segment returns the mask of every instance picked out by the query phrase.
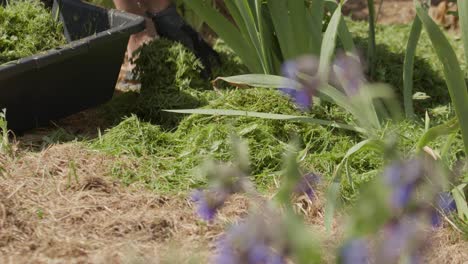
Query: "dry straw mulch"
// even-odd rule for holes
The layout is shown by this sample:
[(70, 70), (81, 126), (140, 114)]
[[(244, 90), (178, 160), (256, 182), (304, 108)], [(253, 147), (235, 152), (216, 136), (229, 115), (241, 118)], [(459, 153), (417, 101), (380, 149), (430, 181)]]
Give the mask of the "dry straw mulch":
[[(37, 153), (27, 152), (19, 153), (15, 158), (0, 156), (0, 263), (184, 263), (206, 263), (213, 251), (214, 242), (222, 232), (224, 227), (246, 215), (249, 207), (247, 199), (242, 196), (234, 196), (223, 210), (214, 224), (207, 224), (200, 221), (194, 213), (193, 205), (187, 199), (186, 194), (165, 196), (156, 194), (139, 186), (123, 186), (108, 175), (115, 158), (89, 150), (76, 143), (70, 143), (51, 147)], [(468, 243), (448, 227), (434, 233), (433, 240), (433, 248), (429, 251), (426, 259), (428, 263), (464, 263), (468, 258)], [(312, 203), (297, 199), (297, 207), (303, 209), (309, 224), (317, 231), (316, 235), (324, 237), (325, 233), (323, 226), (323, 202), (319, 199)], [(339, 229), (341, 225), (340, 221), (336, 221), (332, 238), (325, 241), (324, 251), (333, 252), (342, 233)], [(326, 263), (333, 263), (334, 259), (331, 254), (325, 254)]]
[[(246, 201), (241, 197), (234, 199), (221, 216), (226, 220), (214, 225), (206, 225), (198, 220), (190, 203), (184, 195), (162, 196), (137, 186), (125, 187), (106, 176), (113, 159), (80, 147), (76, 144), (56, 145), (39, 153), (30, 153), (14, 160), (2, 158), (3, 169), (0, 184), (0, 263), (135, 263), (135, 261), (142, 263), (159, 263), (169, 257), (192, 257), (196, 251), (205, 259), (208, 252), (206, 248), (197, 250), (198, 247), (205, 247), (221, 233), (223, 223), (246, 211)], [(179, 252), (175, 256), (170, 252)]]

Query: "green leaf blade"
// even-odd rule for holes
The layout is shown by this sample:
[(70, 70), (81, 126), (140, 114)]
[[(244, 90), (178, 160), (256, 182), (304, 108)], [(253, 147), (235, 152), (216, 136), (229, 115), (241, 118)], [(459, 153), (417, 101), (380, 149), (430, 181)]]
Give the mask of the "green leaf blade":
[(406, 117), (412, 119), (415, 117), (414, 109), (413, 104), (413, 81), (414, 65), (414, 61), (416, 53), (417, 46), (419, 41), (422, 30), (422, 24), (420, 18), (416, 17), (413, 22), (410, 33), (406, 49), (403, 68), (403, 86), (404, 106)]
[(251, 117), (267, 119), (289, 121), (293, 122), (297, 122), (310, 123), (324, 126), (328, 126), (362, 133), (366, 132), (358, 127), (333, 121), (317, 119), (305, 116), (286, 115), (256, 112), (239, 110), (221, 109), (180, 109), (178, 110), (164, 110), (164, 111), (173, 113), (188, 114), (212, 115), (225, 116)]
[(428, 15), (420, 4), (416, 2), (416, 8), (417, 14), (428, 34), (437, 55), (443, 66), (443, 71), (449, 91), (452, 102), (454, 106), (457, 117), (459, 121), (466, 154), (468, 152), (468, 95), (467, 86), (464, 78), (464, 74), (462, 71), (456, 55), (454, 51), (446, 37), (440, 29)]

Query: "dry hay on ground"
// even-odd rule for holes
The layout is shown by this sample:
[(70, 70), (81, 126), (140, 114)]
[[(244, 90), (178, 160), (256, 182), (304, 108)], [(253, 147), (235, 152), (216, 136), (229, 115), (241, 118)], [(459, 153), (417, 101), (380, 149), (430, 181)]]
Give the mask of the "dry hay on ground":
[(425, 263), (439, 263), (464, 264), (468, 264), (468, 241), (462, 237), (462, 235), (448, 228), (444, 228), (433, 233), (435, 234), (431, 237), (432, 248), (428, 252), (425, 257)]
[[(192, 250), (204, 245), (218, 236), (222, 229), (222, 223), (210, 226), (200, 222), (194, 214), (192, 206), (185, 197), (176, 195), (169, 197), (159, 195), (138, 187), (125, 187), (105, 176), (113, 159), (85, 149), (75, 144), (67, 144), (52, 147), (40, 153), (31, 153), (6, 164), (3, 162), (5, 169), (0, 185), (0, 263), (133, 263), (134, 258), (143, 259), (145, 263), (157, 263), (171, 245), (170, 241), (183, 241), (183, 246)], [(233, 219), (235, 215), (245, 212), (246, 204), (244, 199), (238, 198), (222, 212), (225, 219)]]
[[(113, 180), (107, 175), (114, 158), (86, 149), (75, 143), (54, 146), (38, 153), (24, 153), (13, 159), (4, 156), (0, 157), (0, 207), (0, 263), (181, 263), (186, 263), (195, 256), (195, 263), (206, 263), (209, 256), (213, 251), (213, 243), (227, 225), (246, 215), (248, 208), (247, 198), (241, 196), (234, 196), (223, 210), (214, 224), (209, 225), (200, 221), (194, 213), (193, 205), (187, 200), (186, 195), (175, 195), (167, 196), (159, 195), (138, 186), (124, 186)], [(448, 228), (437, 232), (434, 237), (434, 247), (429, 253), (427, 260), (432, 263), (461, 263), (468, 258), (466, 250), (468, 244)], [(323, 203), (319, 200), (311, 204), (299, 199), (297, 203), (302, 208), (310, 224), (322, 237), (325, 233), (323, 226)], [(341, 224), (337, 220), (332, 238), (326, 241), (324, 250), (331, 253), (336, 248), (337, 242), (342, 235), (338, 228)], [(333, 263), (334, 258), (327, 253), (325, 259), (327, 263)]]

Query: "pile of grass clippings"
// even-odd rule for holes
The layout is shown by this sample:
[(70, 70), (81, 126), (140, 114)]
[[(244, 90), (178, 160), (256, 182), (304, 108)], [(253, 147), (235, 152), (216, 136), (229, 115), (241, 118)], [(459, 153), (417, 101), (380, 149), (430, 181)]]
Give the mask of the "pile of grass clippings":
[(44, 6), (42, 2), (33, 0), (10, 0), (6, 6), (0, 6), (0, 64), (32, 55), (50, 49), (58, 47), (66, 43), (63, 33), (62, 25), (53, 18), (51, 14)]
[[(125, 111), (125, 104), (129, 107), (129, 113), (135, 113), (107, 132), (98, 140), (93, 143), (93, 147), (123, 158), (114, 164), (112, 174), (129, 184), (138, 181), (157, 191), (170, 192), (187, 190), (204, 184), (205, 179), (195, 171), (208, 158), (225, 161), (232, 160), (230, 137), (233, 132), (241, 136), (249, 144), (253, 176), (260, 189), (271, 188), (282, 167), (282, 158), (289, 142), (297, 136), (304, 140), (302, 145), (307, 153), (304, 165), (306, 171), (318, 171), (330, 174), (335, 163), (341, 159), (346, 151), (358, 138), (356, 134), (341, 130), (334, 130), (332, 134), (329, 129), (315, 125), (254, 118), (195, 115), (183, 115), (163, 112), (162, 109), (193, 108), (202, 107), (218, 109), (232, 109), (282, 114), (303, 115), (288, 98), (274, 90), (260, 88), (240, 89), (228, 86), (214, 91), (210, 82), (199, 77), (201, 66), (193, 54), (180, 45), (166, 40), (159, 40), (143, 47), (136, 63), (136, 72), (142, 83), (141, 94), (122, 94), (105, 108), (120, 114)], [(245, 73), (245, 68), (236, 56), (221, 42), (215, 47), (221, 55), (222, 66), (215, 69), (214, 76), (228, 76)], [(316, 117), (326, 117), (337, 121), (349, 118), (346, 114), (335, 107), (323, 104), (316, 107), (312, 115)], [(333, 153), (326, 154), (322, 160), (314, 158), (328, 151)]]
[[(204, 184), (205, 180), (196, 170), (208, 158), (225, 161), (231, 160), (230, 134), (234, 132), (246, 140), (250, 148), (252, 174), (259, 189), (268, 189), (274, 186), (282, 167), (282, 158), (289, 142), (297, 136), (301, 141), (301, 165), (305, 172), (314, 172), (330, 178), (348, 150), (363, 139), (358, 134), (348, 131), (315, 125), (254, 118), (195, 115), (184, 115), (162, 112), (161, 109), (193, 108), (202, 107), (297, 115), (308, 115), (315, 118), (345, 122), (351, 121), (352, 117), (338, 107), (324, 102), (317, 102), (311, 113), (303, 113), (297, 110), (293, 103), (276, 91), (259, 88), (244, 89), (229, 87), (215, 91), (209, 82), (199, 76), (201, 66), (195, 56), (180, 45), (163, 40), (144, 46), (137, 62), (137, 72), (142, 82), (141, 95), (126, 94), (113, 101), (111, 108), (121, 113), (127, 107), (132, 109), (127, 113), (136, 113), (106, 132), (99, 140), (93, 142), (93, 147), (121, 158), (113, 165), (112, 174), (127, 183), (142, 182), (151, 189), (164, 192), (175, 192), (184, 191)], [(420, 55), (416, 60), (415, 91), (425, 91), (432, 97), (425, 101), (416, 101), (419, 110), (429, 110), (432, 126), (445, 121), (452, 115), (450, 110), (435, 110), (439, 105), (446, 106), (448, 97), (443, 95), (444, 86), (440, 66), (428, 62), (436, 57), (423, 34)], [(377, 28), (379, 63), (377, 71), (378, 80), (392, 83), (397, 91), (401, 86), (401, 65), (405, 47), (387, 36), (398, 35), (407, 36), (410, 26), (388, 26)], [(379, 169), (384, 162), (378, 153), (364, 151), (353, 156), (346, 171), (351, 176), (342, 178), (342, 196), (348, 200), (354, 200), (362, 185), (379, 173)], [(402, 153), (412, 153), (419, 138), (424, 131), (423, 122), (407, 122), (389, 124), (380, 132), (383, 139), (395, 134), (400, 135), (399, 147)], [(223, 60), (223, 67), (217, 69), (216, 76), (228, 76), (245, 72), (245, 68), (233, 53), (221, 43), (217, 48)], [(362, 23), (350, 22), (350, 29), (356, 34), (357, 43), (366, 43)], [(455, 163), (462, 153), (461, 140), (457, 138), (449, 159)], [(443, 145), (444, 138), (432, 143), (433, 148)]]
[[(193, 53), (180, 44), (165, 39), (161, 39), (147, 44), (140, 49), (138, 59), (135, 61), (136, 65), (135, 72), (141, 83), (141, 89), (138, 104), (139, 116), (165, 126), (172, 127), (176, 125), (180, 120), (176, 115), (164, 113), (160, 110), (169, 109), (196, 108), (208, 104), (209, 100), (216, 98), (215, 94), (209, 81), (201, 77), (201, 71), (203, 66)], [(220, 53), (221, 65), (214, 64), (213, 71), (213, 76), (230, 76), (245, 73), (246, 69), (227, 47), (222, 43), (218, 43), (215, 48)]]

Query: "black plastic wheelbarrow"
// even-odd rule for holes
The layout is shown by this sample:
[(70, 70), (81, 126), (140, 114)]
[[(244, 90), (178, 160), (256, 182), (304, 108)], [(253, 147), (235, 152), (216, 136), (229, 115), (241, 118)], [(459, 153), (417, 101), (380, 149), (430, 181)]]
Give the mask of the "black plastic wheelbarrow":
[(58, 119), (101, 104), (111, 99), (113, 95), (120, 68), (123, 61), (128, 41), (131, 34), (142, 31), (145, 26), (144, 18), (115, 10), (108, 10), (77, 0), (55, 0), (52, 15), (59, 15), (64, 27), (65, 35), (69, 43), (64, 46), (39, 54), (8, 63), (0, 66), (0, 109), (6, 109), (6, 117), (9, 128), (16, 132), (20, 132), (49, 123), (50, 120)]

